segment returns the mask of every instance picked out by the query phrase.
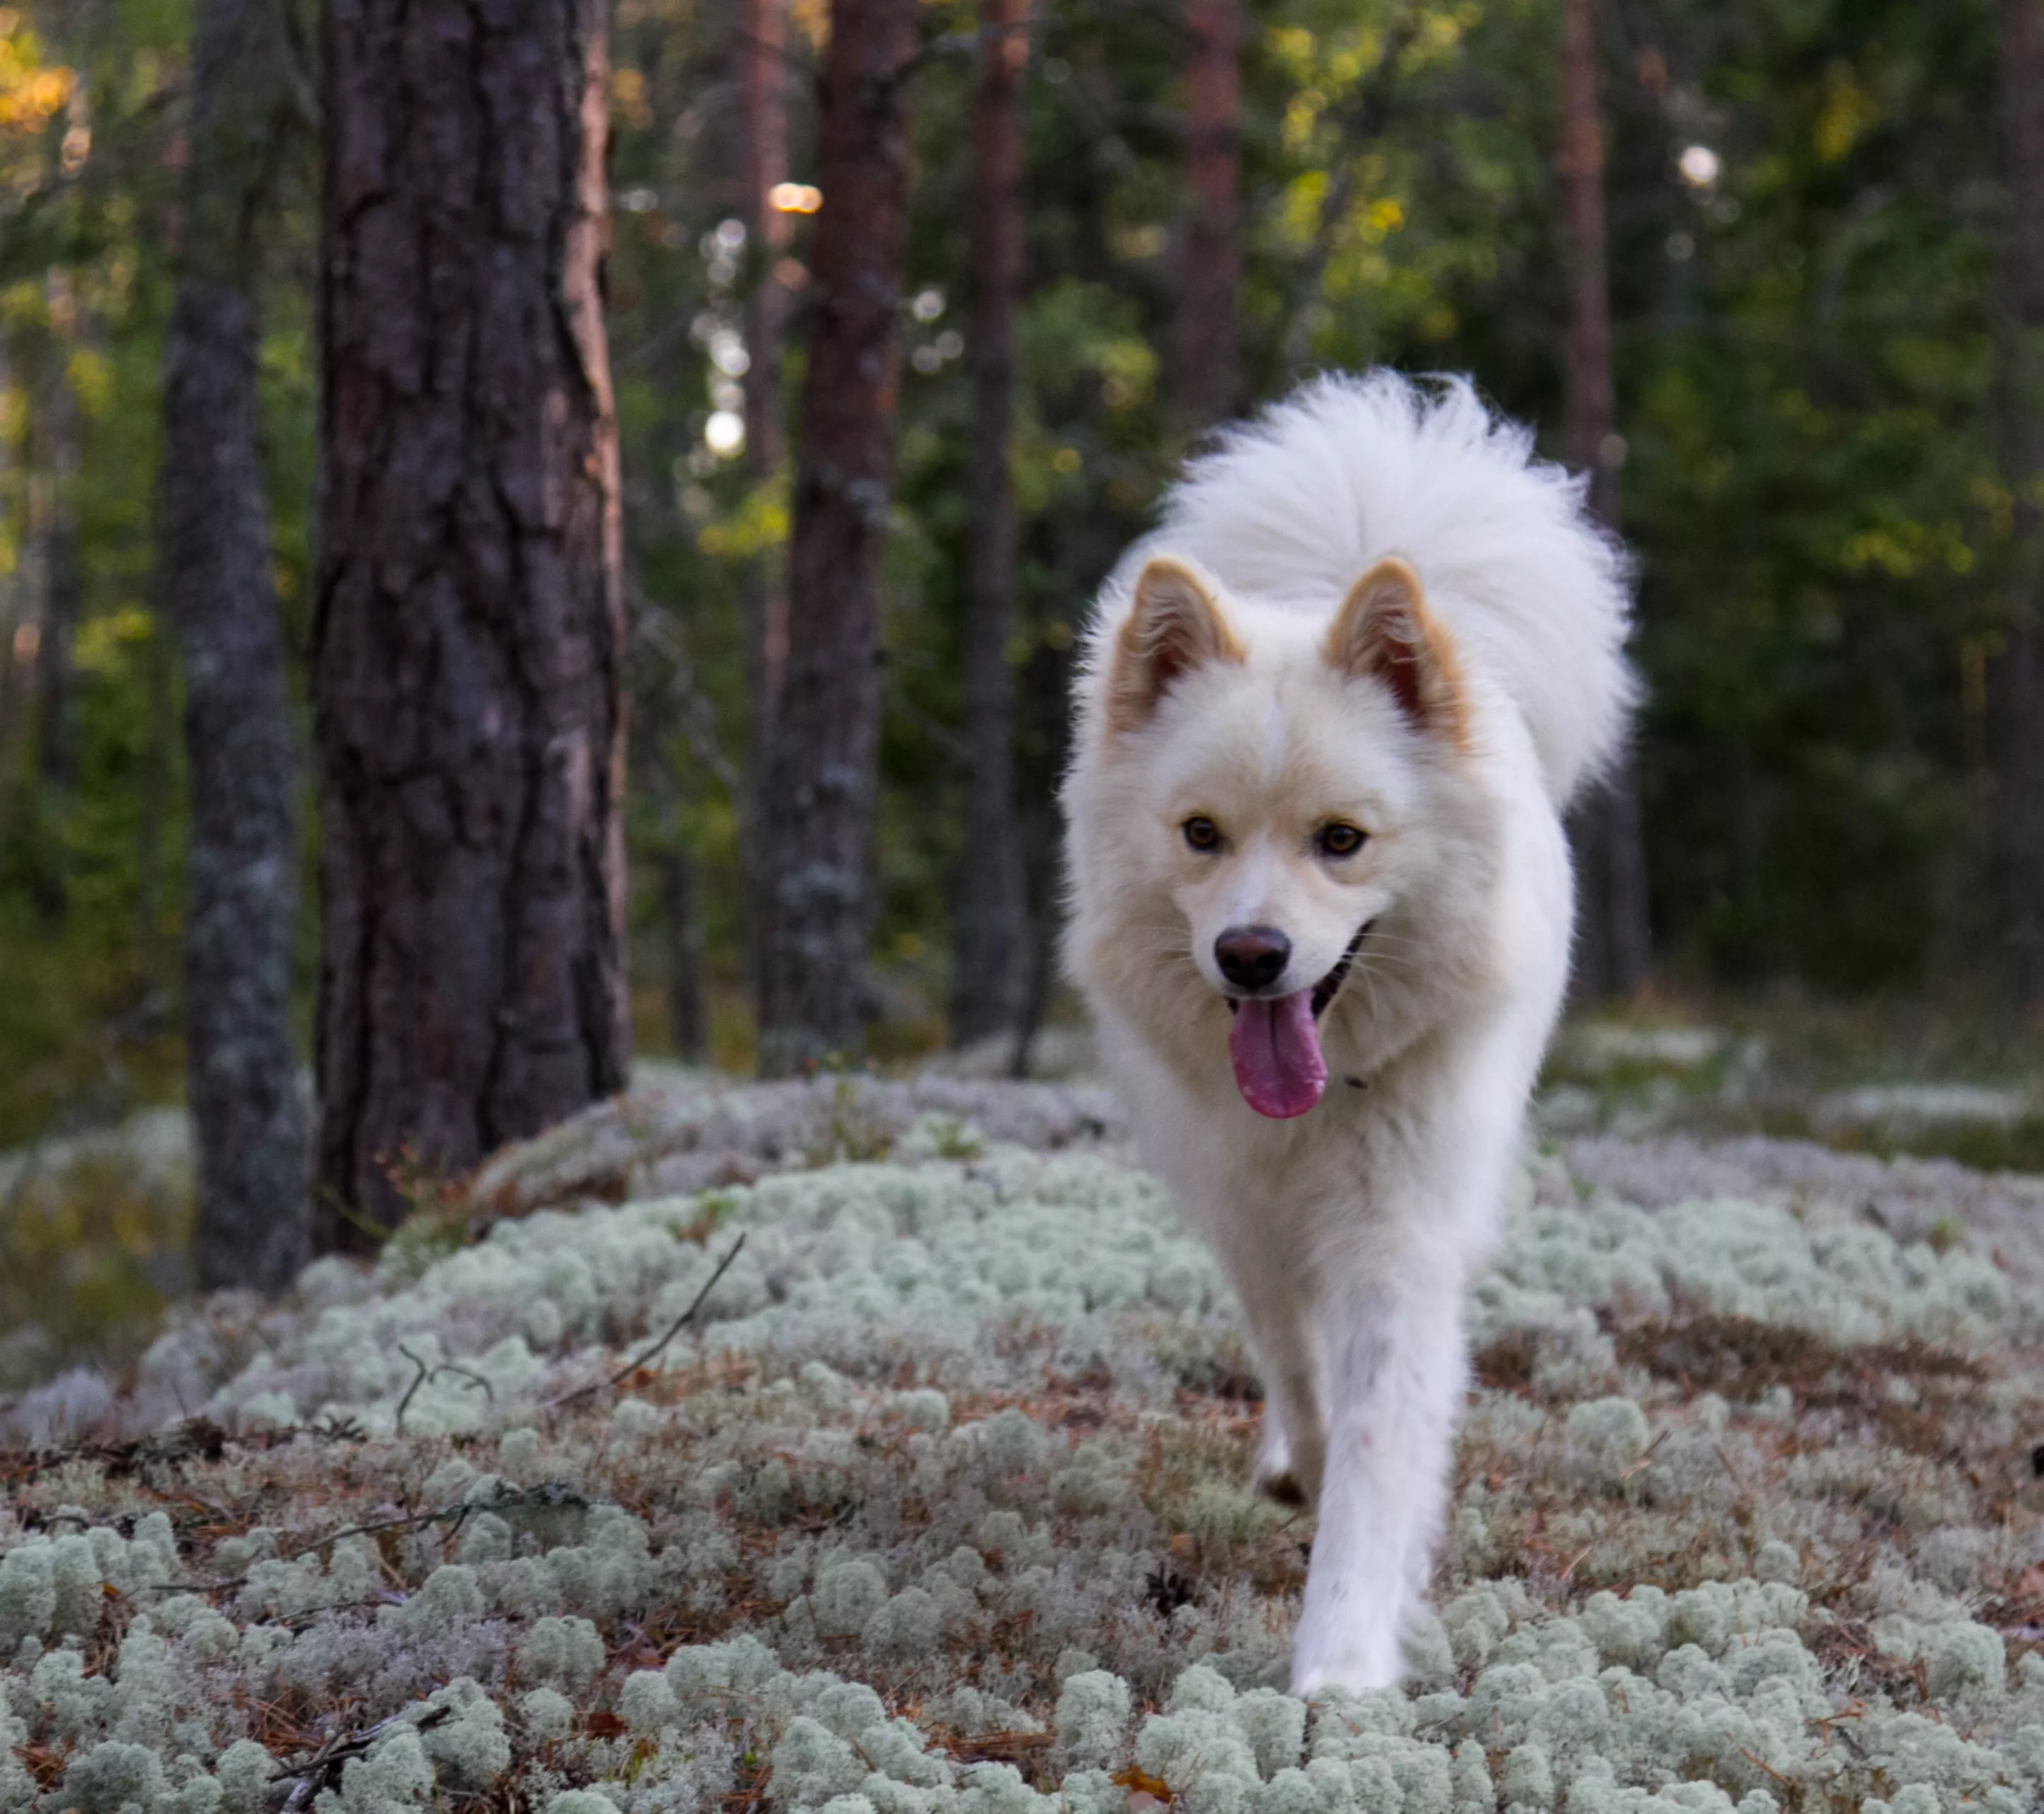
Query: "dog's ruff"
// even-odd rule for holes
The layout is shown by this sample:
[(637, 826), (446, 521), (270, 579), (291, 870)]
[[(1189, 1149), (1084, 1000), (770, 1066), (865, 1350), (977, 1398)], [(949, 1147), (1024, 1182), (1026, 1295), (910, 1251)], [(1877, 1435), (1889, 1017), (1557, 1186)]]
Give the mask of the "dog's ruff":
[[(1533, 457), (1529, 434), (1491, 417), (1464, 382), (1427, 390), (1383, 373), (1316, 382), (1196, 462), (1169, 500), (1161, 528), (1130, 552), (1100, 598), (1078, 686), (1076, 756), (1065, 786), (1072, 908), (1066, 958), (1097, 1019), (1105, 1063), (1129, 1105), (1147, 1156), (1231, 1273), (1266, 1383), (1259, 1478), (1272, 1492), (1316, 1504), (1320, 1515), (1294, 1659), (1293, 1692), (1385, 1685), (1400, 1673), (1400, 1627), (1425, 1590), (1444, 1503), (1454, 1419), (1466, 1382), (1462, 1300), (1490, 1246), (1529, 1091), (1566, 989), (1573, 906), (1562, 809), (1619, 748), (1635, 688), (1624, 659), (1628, 576), (1621, 552), (1585, 513), (1580, 483)], [(1245, 990), (1245, 951), (1270, 965), (1289, 943), (1282, 973)], [(1354, 855), (1334, 855), (1340, 824), (1368, 834)], [(1231, 932), (1232, 983), (1215, 948)]]

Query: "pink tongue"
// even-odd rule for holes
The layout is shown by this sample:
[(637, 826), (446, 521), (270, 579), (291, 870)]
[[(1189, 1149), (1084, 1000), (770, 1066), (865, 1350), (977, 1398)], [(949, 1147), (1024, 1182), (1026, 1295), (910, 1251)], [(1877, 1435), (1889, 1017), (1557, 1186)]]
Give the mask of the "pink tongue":
[(1231, 1054), (1238, 1087), (1248, 1105), (1266, 1117), (1290, 1119), (1313, 1109), (1324, 1091), (1327, 1074), (1312, 1010), (1311, 990), (1301, 990), (1277, 999), (1250, 999), (1241, 1001), (1230, 1032)]

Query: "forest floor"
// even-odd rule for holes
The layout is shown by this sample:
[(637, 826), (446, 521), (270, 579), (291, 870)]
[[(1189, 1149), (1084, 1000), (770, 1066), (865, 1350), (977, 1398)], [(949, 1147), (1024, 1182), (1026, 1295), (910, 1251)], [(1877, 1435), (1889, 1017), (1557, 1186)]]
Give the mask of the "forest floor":
[[(429, 1804), (627, 1814), (713, 1807), (868, 1814), (1026, 1814), (1052, 1794), (1073, 1814), (1343, 1814), (1343, 1810), (2031, 1808), (2044, 1785), (2044, 1180), (1641, 1121), (1638, 1103), (1555, 1104), (1515, 1187), (1505, 1251), (1471, 1309), (1477, 1362), (1431, 1614), (1412, 1630), (1404, 1689), (1301, 1704), (1281, 1692), (1312, 1526), (1248, 1491), (1258, 1393), (1222, 1283), (1128, 1154), (1111, 1101), (1094, 1087), (932, 1076), (747, 1086), (672, 1073), (432, 1193), (374, 1269), (324, 1261), (276, 1307), (227, 1296), (184, 1306), (120, 1384), (76, 1370), (19, 1398), (0, 1437), (0, 1808), (390, 1814)], [(1633, 1046), (1625, 1063), (1670, 1074), (1691, 1053)]]

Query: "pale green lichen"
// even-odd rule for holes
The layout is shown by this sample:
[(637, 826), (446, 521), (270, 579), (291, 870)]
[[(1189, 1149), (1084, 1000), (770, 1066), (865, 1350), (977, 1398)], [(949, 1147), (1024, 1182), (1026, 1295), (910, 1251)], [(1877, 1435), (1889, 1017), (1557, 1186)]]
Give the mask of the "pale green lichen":
[[(325, 1413), (359, 1420), (120, 1478), (86, 1457), (56, 1465), (0, 1524), (0, 1813), (259, 1814), (278, 1771), (369, 1732), (320, 1786), (323, 1814), (404, 1814), (452, 1797), (502, 1796), (558, 1814), (680, 1814), (760, 1789), (779, 1814), (1126, 1814), (1131, 1783), (1160, 1782), (1186, 1814), (1673, 1814), (1673, 1809), (2017, 1808), (2044, 1793), (2044, 1662), (2009, 1667), (2007, 1626), (2039, 1549), (2037, 1519), (2000, 1489), (2044, 1415), (2044, 1384), (1996, 1349), (2024, 1324), (2000, 1272), (1962, 1241), (1936, 1251), (1854, 1222), (1850, 1206), (1700, 1203), (1652, 1213), (1577, 1192), (1546, 1163), (1529, 1171), (1473, 1319), (1482, 1389), (1468, 1414), (1435, 1604), (1407, 1632), (1405, 1688), (1301, 1703), (1281, 1689), (1308, 1526), (1251, 1494), (1243, 1355), (1226, 1291), (1150, 1181), (1099, 1155), (1032, 1155), (904, 1123), (889, 1162), (781, 1175), (750, 1189), (505, 1221), (475, 1246), (363, 1277), (325, 1266), (198, 1396), (231, 1428)], [(647, 1374), (548, 1412), (538, 1399), (609, 1375), (686, 1307), (742, 1228), (740, 1260)], [(154, 1357), (160, 1377), (196, 1378), (190, 1327)], [(176, 1536), (161, 1505), (236, 1508)]]

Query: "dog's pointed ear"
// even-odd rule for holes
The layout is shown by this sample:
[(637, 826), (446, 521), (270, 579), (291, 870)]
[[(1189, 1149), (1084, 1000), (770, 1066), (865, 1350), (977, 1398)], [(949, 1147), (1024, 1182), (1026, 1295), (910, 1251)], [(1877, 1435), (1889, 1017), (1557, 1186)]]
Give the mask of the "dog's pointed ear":
[(1419, 575), (1403, 560), (1388, 557), (1374, 564), (1350, 589), (1327, 632), (1322, 653), (1329, 664), (1346, 674), (1379, 679), (1389, 687), (1403, 711), (1416, 726), (1466, 743), (1466, 709), (1463, 676), (1453, 639), (1443, 625), (1428, 610)]
[(1188, 564), (1166, 555), (1148, 561), (1135, 582), (1130, 609), (1116, 636), (1107, 681), (1107, 715), (1109, 728), (1117, 732), (1135, 730), (1150, 721), (1167, 688), (1181, 675), (1212, 662), (1243, 663), (1246, 652), (1204, 578)]

